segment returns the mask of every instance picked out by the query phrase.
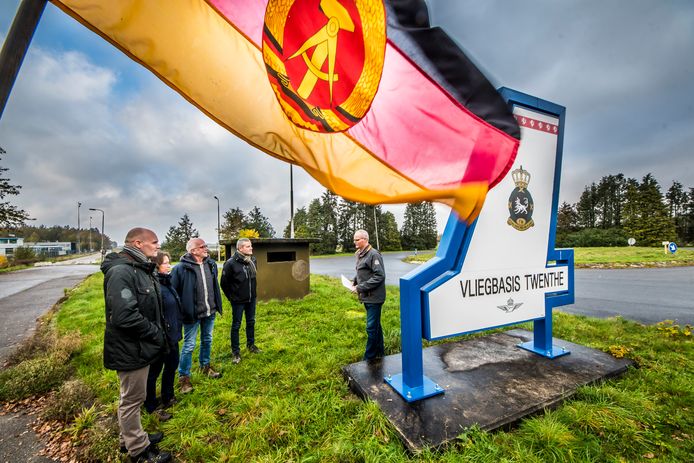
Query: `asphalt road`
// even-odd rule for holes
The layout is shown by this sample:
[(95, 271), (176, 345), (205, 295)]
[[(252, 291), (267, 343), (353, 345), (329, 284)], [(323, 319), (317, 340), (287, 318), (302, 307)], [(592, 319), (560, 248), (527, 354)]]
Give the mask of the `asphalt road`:
[(42, 267), (35, 267), (19, 271), (0, 274), (0, 365), (4, 362), (13, 348), (34, 331), (36, 319), (46, 312), (63, 296), (65, 288), (72, 288), (86, 277), (99, 269), (97, 265), (78, 265), (67, 263)]
[[(694, 267), (675, 267), (671, 268), (627, 269), (579, 269), (575, 271), (575, 303), (558, 309), (566, 312), (601, 318), (605, 318), (620, 315), (624, 318), (648, 324), (652, 324), (665, 320), (672, 320), (677, 323), (694, 325)], [(351, 279), (354, 275), (354, 264), (355, 260), (353, 256), (333, 257), (311, 259), (311, 272), (337, 277), (342, 274)], [(413, 254), (411, 252), (383, 253), (386, 277), (386, 284), (399, 286), (399, 278), (417, 266), (402, 262), (403, 257)]]

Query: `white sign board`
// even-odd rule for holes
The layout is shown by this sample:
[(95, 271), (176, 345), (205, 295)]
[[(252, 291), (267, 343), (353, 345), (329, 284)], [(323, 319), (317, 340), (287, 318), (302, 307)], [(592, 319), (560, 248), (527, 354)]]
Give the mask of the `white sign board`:
[(553, 267), (547, 262), (550, 228), (553, 221), (552, 204), (556, 173), (558, 128), (559, 120), (542, 112), (516, 106), (514, 112), (521, 128), (522, 138), (517, 157), (508, 175), (490, 191), (478, 219), (460, 273), (442, 282), (434, 282), (424, 289), (424, 334), (428, 340), (541, 318), (545, 316), (545, 294), (569, 290), (568, 268), (564, 266)]

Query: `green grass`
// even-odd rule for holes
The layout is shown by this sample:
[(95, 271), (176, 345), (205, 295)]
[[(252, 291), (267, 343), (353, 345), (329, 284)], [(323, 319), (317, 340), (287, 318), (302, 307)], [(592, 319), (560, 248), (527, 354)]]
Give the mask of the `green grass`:
[(576, 265), (588, 266), (598, 264), (612, 264), (615, 266), (629, 266), (635, 264), (646, 266), (673, 266), (694, 265), (694, 250), (688, 249), (679, 249), (675, 254), (665, 253), (663, 248), (639, 247), (589, 247), (585, 248), (575, 248), (574, 252)]
[[(635, 267), (688, 266), (694, 266), (694, 250), (686, 249), (679, 249), (675, 254), (665, 253), (663, 248), (637, 247), (587, 247), (583, 248), (574, 248), (575, 267), (612, 267), (616, 268)], [(403, 260), (409, 262), (425, 262), (434, 256), (435, 251), (409, 256)]]
[[(257, 310), (257, 342), (264, 352), (253, 356), (242, 350), (243, 361), (232, 366), (228, 336), (231, 318), (228, 304), (215, 326), (212, 362), (225, 376), (217, 380), (200, 377), (193, 369), (194, 393), (177, 397), (182, 401), (173, 408), (174, 419), (161, 424), (148, 415), (143, 421), (150, 432), (160, 428), (167, 435), (160, 447), (174, 451), (181, 462), (407, 462), (411, 461), (474, 462), (577, 462), (690, 461), (694, 451), (694, 349), (690, 331), (673, 325), (645, 326), (618, 318), (599, 320), (555, 312), (555, 337), (635, 359), (639, 367), (628, 371), (623, 377), (580, 389), (576, 395), (555, 409), (524, 420), (514, 430), (489, 433), (474, 429), (462, 430), (458, 439), (444, 450), (426, 449), (415, 455), (408, 454), (386, 418), (374, 403), (361, 401), (351, 393), (340, 371), (341, 366), (360, 360), (365, 342), (363, 309), (336, 279), (311, 275), (311, 294), (302, 300), (259, 303)], [(69, 429), (79, 441), (92, 443), (93, 449), (84, 453), (97, 459), (118, 458), (117, 432), (104, 428), (98, 417), (113, 417), (118, 403), (118, 382), (115, 373), (102, 369), (103, 304), (102, 277), (99, 273), (87, 279), (64, 304), (57, 316), (57, 328), (61, 335), (80, 330), (83, 349), (71, 360), (77, 375), (93, 389), (100, 401)], [(397, 288), (390, 288), (383, 314), (387, 355), (399, 351), (399, 305)], [(197, 369), (197, 352), (193, 364)]]

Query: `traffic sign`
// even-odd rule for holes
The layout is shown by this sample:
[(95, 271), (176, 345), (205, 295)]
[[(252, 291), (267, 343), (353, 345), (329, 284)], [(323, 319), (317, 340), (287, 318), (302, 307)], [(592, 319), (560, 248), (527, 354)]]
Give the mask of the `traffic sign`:
[(677, 243), (671, 242), (668, 244), (668, 248), (669, 252), (673, 254), (676, 253), (676, 252), (678, 248), (676, 244)]

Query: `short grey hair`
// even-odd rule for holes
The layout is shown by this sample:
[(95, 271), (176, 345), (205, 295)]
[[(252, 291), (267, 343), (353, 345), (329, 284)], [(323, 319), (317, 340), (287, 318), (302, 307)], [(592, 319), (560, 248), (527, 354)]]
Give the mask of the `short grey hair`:
[(241, 238), (237, 240), (236, 245), (236, 249), (239, 250), (243, 244), (247, 242), (249, 243), (252, 241), (248, 238)]
[(369, 235), (367, 231), (362, 229), (355, 231), (354, 235), (366, 239), (364, 240), (369, 241)]
[(205, 243), (204, 240), (198, 237), (194, 237), (194, 238), (189, 239), (186, 245), (186, 251), (189, 252), (193, 249), (197, 247), (196, 243), (199, 242)]

